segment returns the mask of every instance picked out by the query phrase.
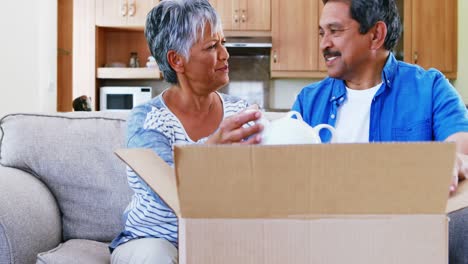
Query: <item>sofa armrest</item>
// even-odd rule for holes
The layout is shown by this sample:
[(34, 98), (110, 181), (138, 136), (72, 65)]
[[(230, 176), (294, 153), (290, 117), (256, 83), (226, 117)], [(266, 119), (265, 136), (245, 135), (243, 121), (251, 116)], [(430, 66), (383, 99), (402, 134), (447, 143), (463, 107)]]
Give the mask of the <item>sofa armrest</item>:
[(17, 263), (35, 263), (37, 253), (49, 250), (55, 247), (61, 242), (62, 234), (62, 229), (59, 209), (54, 197), (45, 185), (34, 176), (26, 172), (14, 168), (4, 167), (0, 165), (0, 263), (16, 264)]

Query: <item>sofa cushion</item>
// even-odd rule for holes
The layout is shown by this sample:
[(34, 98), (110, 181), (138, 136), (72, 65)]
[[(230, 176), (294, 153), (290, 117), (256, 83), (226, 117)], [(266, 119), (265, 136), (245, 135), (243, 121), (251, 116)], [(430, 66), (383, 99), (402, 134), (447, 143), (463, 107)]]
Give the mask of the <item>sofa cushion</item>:
[(62, 241), (62, 233), (61, 218), (58, 206), (50, 190), (38, 179), (30, 174), (18, 169), (0, 166), (0, 264), (25, 263), (35, 263), (37, 253), (56, 247)]
[(7, 243), (0, 243), (0, 263), (13, 263), (13, 258), (11, 250), (10, 242), (4, 227), (2, 223), (0, 221), (0, 241), (3, 241)]
[(124, 163), (120, 161), (114, 153), (117, 148), (124, 147), (127, 114), (107, 112), (74, 112), (70, 113), (42, 114), (11, 114), (4, 117), (0, 120), (0, 127), (2, 136), (0, 140), (0, 164), (24, 170), (34, 175), (48, 186), (58, 202), (62, 215), (63, 233), (63, 240), (76, 238), (103, 241), (110, 241), (117, 235), (122, 228), (122, 213), (130, 200), (132, 192), (127, 183)]
[(108, 244), (94, 241), (77, 239), (72, 239), (47, 252), (40, 253), (37, 257), (37, 264), (80, 264), (84, 263), (89, 264), (97, 264), (110, 263), (110, 254), (108, 250)]

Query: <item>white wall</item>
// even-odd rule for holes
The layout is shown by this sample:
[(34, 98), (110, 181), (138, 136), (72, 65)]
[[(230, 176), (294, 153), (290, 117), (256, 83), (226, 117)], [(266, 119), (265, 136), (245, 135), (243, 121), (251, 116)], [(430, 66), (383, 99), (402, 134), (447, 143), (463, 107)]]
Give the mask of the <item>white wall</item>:
[(319, 79), (275, 79), (270, 82), (270, 107), (276, 109), (291, 109), (292, 106), (297, 96), (302, 89), (303, 88), (311, 83), (321, 80)]
[(57, 77), (57, 0), (24, 0), (20, 1), (2, 1), (2, 14), (0, 18), (0, 31), (2, 35), (0, 45), (1, 58), (0, 63), (0, 115), (13, 112), (55, 112), (57, 107), (56, 99), (57, 95), (56, 81)]

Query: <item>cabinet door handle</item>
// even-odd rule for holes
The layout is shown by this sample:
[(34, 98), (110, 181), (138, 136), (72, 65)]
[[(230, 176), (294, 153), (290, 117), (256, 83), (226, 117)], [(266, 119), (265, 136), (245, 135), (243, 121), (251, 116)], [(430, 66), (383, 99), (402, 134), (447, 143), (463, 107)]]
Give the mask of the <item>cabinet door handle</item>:
[(277, 63), (277, 52), (275, 49), (273, 52), (273, 62), (276, 63)]
[(234, 10), (234, 13), (233, 20), (236, 25), (239, 21), (238, 10), (236, 10), (238, 9)]
[(241, 22), (244, 23), (246, 22), (247, 18), (246, 14), (246, 10), (242, 9)]
[(134, 16), (136, 12), (136, 5), (134, 0), (130, 2), (129, 6), (128, 10), (129, 8), (128, 12), (129, 16)]
[(414, 52), (413, 56), (413, 60), (416, 65), (418, 62), (418, 56), (419, 58), (418, 53), (417, 51), (415, 52)]
[(121, 7), (121, 14), (122, 16), (126, 16), (128, 11), (127, 5), (126, 1), (123, 1)]

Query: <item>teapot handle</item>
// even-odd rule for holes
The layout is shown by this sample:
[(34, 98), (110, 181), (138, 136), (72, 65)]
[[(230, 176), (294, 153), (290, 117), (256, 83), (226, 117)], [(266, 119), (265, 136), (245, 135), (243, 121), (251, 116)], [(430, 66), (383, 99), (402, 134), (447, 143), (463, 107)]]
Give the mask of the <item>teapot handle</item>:
[(286, 114), (287, 119), (288, 118), (292, 118), (290, 117), (296, 116), (296, 119), (303, 121), (303, 119), (300, 113), (296, 111), (292, 110), (290, 111)]
[(321, 129), (328, 129), (330, 132), (331, 134), (330, 141), (328, 142), (332, 143), (333, 141), (334, 136), (335, 132), (335, 128), (332, 126), (328, 124), (319, 124), (314, 127), (314, 129), (316, 132), (318, 136)]

